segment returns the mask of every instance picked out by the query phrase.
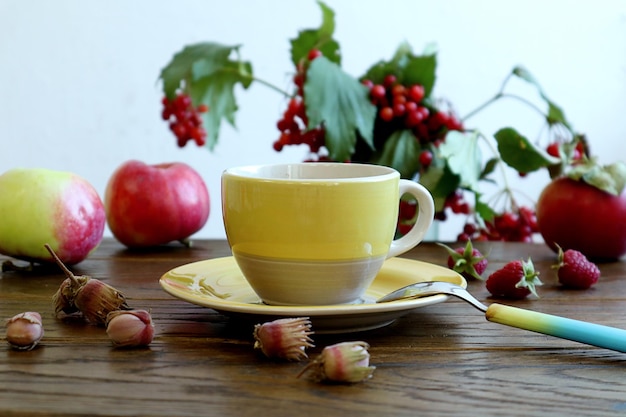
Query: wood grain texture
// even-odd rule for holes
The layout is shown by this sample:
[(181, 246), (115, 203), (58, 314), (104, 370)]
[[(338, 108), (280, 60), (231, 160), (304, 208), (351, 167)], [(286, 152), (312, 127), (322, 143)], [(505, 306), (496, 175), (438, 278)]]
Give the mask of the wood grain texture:
[[(191, 249), (173, 245), (149, 251), (131, 252), (112, 240), (105, 240), (95, 253), (71, 270), (103, 280), (123, 292), (132, 307), (150, 310), (156, 326), (156, 338), (148, 349), (114, 350), (103, 328), (93, 326), (76, 319), (56, 319), (50, 298), (64, 278), (58, 268), (39, 268), (32, 272), (4, 272), (0, 277), (0, 319), (25, 311), (41, 312), (46, 333), (40, 345), (30, 352), (14, 352), (4, 340), (0, 348), (0, 416), (295, 416), (300, 415), (323, 416), (443, 416), (470, 415), (493, 416), (606, 416), (626, 413), (626, 355), (487, 322), (480, 312), (456, 299), (412, 311), (386, 328), (354, 334), (314, 335), (316, 347), (308, 352), (314, 358), (324, 346), (341, 341), (362, 340), (370, 343), (371, 363), (377, 367), (372, 380), (354, 385), (322, 384), (295, 377), (305, 364), (270, 361), (253, 349), (251, 325), (232, 320), (212, 310), (177, 300), (162, 290), (157, 281), (163, 273), (182, 264), (231, 254), (225, 241), (196, 241)], [(622, 262), (599, 264), (603, 275), (595, 287), (586, 291), (565, 291), (557, 285), (555, 272), (550, 268), (556, 257), (545, 245), (486, 242), (477, 245), (491, 260), (484, 277), (510, 260), (531, 257), (545, 284), (539, 288), (540, 298), (505, 303), (524, 308), (607, 325), (626, 328), (626, 265)], [(446, 254), (441, 247), (426, 242), (404, 256), (445, 266)], [(491, 303), (483, 282), (472, 281), (468, 289), (481, 300)]]

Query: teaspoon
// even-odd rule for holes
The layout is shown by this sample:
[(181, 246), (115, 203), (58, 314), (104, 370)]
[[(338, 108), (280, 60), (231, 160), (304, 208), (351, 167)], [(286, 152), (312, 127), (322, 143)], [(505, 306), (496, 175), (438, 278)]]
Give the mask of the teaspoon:
[(488, 306), (483, 304), (462, 287), (452, 283), (441, 281), (428, 281), (409, 285), (394, 291), (380, 298), (376, 302), (378, 303), (443, 294), (457, 297), (469, 303), (480, 311), (484, 312), (487, 320), (493, 322), (586, 344), (626, 353), (626, 330), (562, 317), (528, 310), (496, 303), (492, 303)]

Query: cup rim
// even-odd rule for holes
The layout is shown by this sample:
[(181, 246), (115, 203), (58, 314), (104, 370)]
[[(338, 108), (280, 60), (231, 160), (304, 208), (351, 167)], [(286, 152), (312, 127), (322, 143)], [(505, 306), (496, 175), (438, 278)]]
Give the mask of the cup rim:
[[(301, 181), (312, 182), (324, 182), (328, 181), (341, 182), (384, 180), (400, 176), (399, 172), (393, 168), (387, 166), (381, 165), (361, 163), (323, 162), (300, 162), (298, 163), (283, 163), (250, 165), (230, 167), (224, 170), (222, 176), (229, 176), (253, 180), (274, 181), (297, 182)], [(352, 170), (361, 170), (360, 174), (352, 176), (328, 175), (319, 177), (302, 177), (292, 176), (292, 173), (311, 166), (325, 167), (335, 170), (340, 170), (348, 172)], [(271, 169), (283, 172), (283, 176), (271, 175), (262, 175), (261, 172), (270, 170)]]

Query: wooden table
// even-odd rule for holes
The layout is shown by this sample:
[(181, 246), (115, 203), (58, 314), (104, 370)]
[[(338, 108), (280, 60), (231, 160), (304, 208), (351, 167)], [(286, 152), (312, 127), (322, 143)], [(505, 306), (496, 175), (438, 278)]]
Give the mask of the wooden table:
[[(412, 311), (385, 328), (359, 333), (314, 336), (316, 347), (307, 352), (314, 359), (324, 346), (341, 341), (362, 340), (370, 344), (371, 363), (377, 367), (372, 380), (352, 385), (323, 384), (295, 376), (305, 364), (270, 361), (254, 350), (251, 329), (212, 310), (174, 298), (161, 289), (157, 279), (168, 270), (190, 262), (231, 255), (225, 241), (195, 241), (192, 249), (174, 245), (145, 252), (130, 252), (113, 240), (107, 240), (86, 260), (71, 268), (77, 273), (99, 278), (126, 294), (132, 307), (151, 310), (157, 333), (150, 348), (135, 350), (113, 349), (104, 329), (75, 320), (67, 322), (54, 317), (51, 297), (64, 277), (57, 268), (29, 273), (5, 272), (0, 277), (0, 315), (7, 318), (27, 310), (41, 312), (46, 333), (40, 345), (31, 351), (14, 351), (4, 342), (0, 348), (0, 416), (292, 416), (303, 415), (328, 416), (414, 416), (439, 415), (524, 416), (600, 416), (626, 413), (626, 355), (488, 322), (481, 313), (456, 298)], [(556, 256), (544, 245), (487, 242), (475, 245), (489, 255), (490, 265), (484, 277), (510, 260), (531, 257), (545, 284), (539, 290), (541, 298), (508, 303), (522, 307), (626, 329), (626, 263), (620, 262), (601, 264), (602, 280), (590, 291), (567, 291), (558, 287), (552, 265)], [(446, 254), (442, 248), (426, 242), (404, 256), (445, 266)], [(480, 300), (491, 303), (483, 281), (473, 281), (468, 287)]]

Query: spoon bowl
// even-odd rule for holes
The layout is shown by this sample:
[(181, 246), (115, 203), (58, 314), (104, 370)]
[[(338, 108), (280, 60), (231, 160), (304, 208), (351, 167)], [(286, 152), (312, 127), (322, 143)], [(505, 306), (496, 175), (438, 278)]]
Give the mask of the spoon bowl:
[(417, 298), (435, 295), (450, 295), (465, 301), (484, 313), (487, 320), (493, 322), (586, 344), (626, 353), (626, 330), (547, 314), (505, 305), (497, 303), (493, 303), (488, 306), (482, 303), (461, 286), (452, 283), (441, 281), (427, 281), (408, 285), (392, 292), (378, 299), (377, 303), (388, 302), (410, 298)]
[(466, 301), (479, 310), (483, 312), (487, 311), (488, 307), (479, 301), (474, 297), (465, 289), (459, 285), (443, 281), (427, 281), (408, 285), (392, 292), (380, 298), (376, 302), (378, 303), (394, 301), (403, 299), (418, 298), (442, 294), (455, 296)]

